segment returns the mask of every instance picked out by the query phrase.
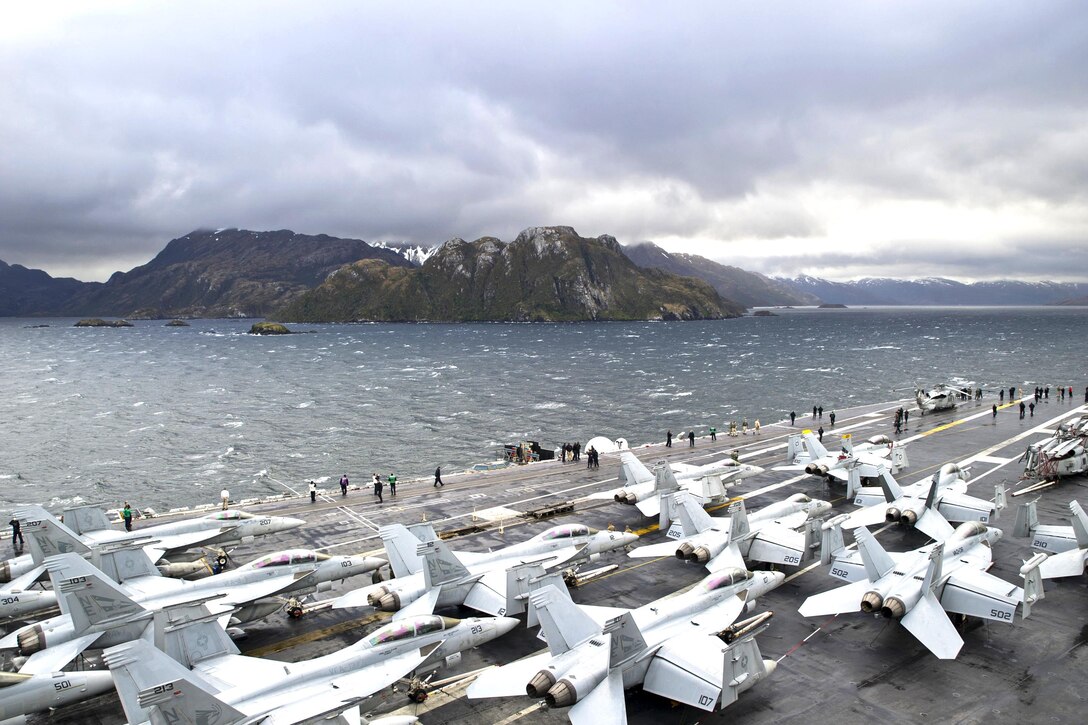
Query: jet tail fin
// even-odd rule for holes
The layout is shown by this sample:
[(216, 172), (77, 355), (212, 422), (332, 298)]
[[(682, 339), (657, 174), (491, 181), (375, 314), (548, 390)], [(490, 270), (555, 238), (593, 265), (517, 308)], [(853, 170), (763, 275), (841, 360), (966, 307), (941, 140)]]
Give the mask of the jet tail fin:
[(79, 536), (93, 531), (110, 530), (112, 525), (102, 508), (96, 505), (86, 505), (64, 509), (64, 520), (69, 523), (69, 528)]
[(1017, 537), (1026, 538), (1033, 536), (1039, 524), (1037, 512), (1037, 498), (1020, 506), (1017, 510), (1016, 518), (1012, 530), (1012, 534)]
[(81, 633), (89, 631), (92, 626), (102, 629), (129, 623), (142, 616), (150, 619), (151, 613), (133, 600), (112, 581), (107, 578), (89, 563), (74, 554), (64, 554), (46, 559), (46, 564), (54, 589), (65, 602), (76, 632)]
[(630, 611), (625, 611), (621, 615), (610, 620), (605, 624), (602, 633), (611, 633), (609, 666), (614, 667), (646, 649), (646, 642)]
[(845, 498), (849, 501), (853, 500), (861, 486), (860, 466), (851, 464), (846, 466), (847, 475), (846, 490)]
[(187, 668), (192, 668), (200, 662), (218, 656), (239, 654), (239, 650), (218, 620), (224, 616), (222, 612), (212, 613), (204, 605), (205, 599), (173, 606), (154, 612), (155, 638), (156, 647)]
[(423, 571), (423, 561), (417, 554), (417, 550), (420, 540), (407, 528), (399, 523), (380, 527), (379, 534), (384, 544), (385, 550), (395, 577), (403, 577)]
[(683, 536), (688, 537), (707, 530), (713, 527), (713, 520), (703, 508), (688, 491), (681, 491), (673, 494), (674, 513), (678, 516), (683, 528)]
[(863, 560), (867, 576), (870, 581), (876, 581), (891, 571), (894, 567), (894, 562), (869, 531), (864, 528), (858, 528), (853, 533), (858, 546), (859, 552)]
[(787, 464), (794, 464), (798, 456), (805, 450), (802, 436), (799, 434), (795, 434), (788, 437), (786, 457)]
[(771, 675), (777, 666), (773, 660), (763, 660), (754, 634), (729, 644), (724, 653), (726, 659), (722, 687), (720, 708), (724, 708), (736, 702), (740, 694)]
[(100, 548), (96, 549), (92, 555), (92, 563), (108, 577), (115, 582), (122, 583), (128, 579), (149, 576), (162, 576), (160, 571), (141, 547), (136, 545), (112, 549)]
[(807, 430), (802, 433), (805, 444), (810, 454), (813, 459), (825, 458), (829, 455), (828, 451), (822, 444), (811, 430)]
[(845, 545), (841, 527), (844, 521), (849, 518), (849, 514), (841, 514), (824, 522), (821, 526), (820, 556), (822, 565), (826, 566), (831, 564), (838, 555), (845, 550)]
[(530, 598), (531, 604), (535, 610), (552, 656), (561, 654), (568, 651), (582, 642), (600, 633), (600, 626), (564, 593), (560, 592), (556, 587), (549, 585), (533, 593)]
[[(212, 685), (144, 640), (133, 641), (105, 649), (104, 659), (112, 674), (128, 723), (164, 722), (152, 720), (151, 714), (140, 705), (140, 692), (164, 683), (187, 679), (198, 682), (214, 693), (218, 692)], [(181, 719), (179, 723), (192, 722), (191, 715), (189, 720)], [(172, 694), (172, 690), (167, 690), (167, 694)]]
[(138, 693), (138, 705), (149, 712), (152, 725), (202, 725), (207, 722), (207, 713), (214, 713), (216, 717), (215, 721), (217, 725), (230, 725), (247, 722), (247, 716), (196, 683), (191, 677), (182, 677), (142, 690)]
[(659, 500), (659, 529), (666, 532), (676, 516), (676, 510), (672, 495), (681, 489), (667, 461), (659, 461), (654, 467), (653, 471), (655, 478), (655, 493)]
[(745, 505), (742, 499), (731, 510), (730, 519), (731, 521), (729, 535), (729, 539), (731, 543), (744, 539), (750, 532), (750, 528)]
[(75, 532), (43, 508), (39, 506), (30, 506), (15, 512), (14, 517), (21, 522), (22, 530), (30, 539), (28, 546), (34, 563), (39, 566), (48, 557), (71, 552), (84, 556), (90, 553), (90, 548), (83, 543)]
[(852, 438), (851, 434), (848, 433), (841, 436), (842, 449), (849, 455), (853, 455), (854, 449)]
[(1045, 597), (1045, 593), (1042, 581), (1042, 574), (1039, 566), (1047, 559), (1047, 555), (1039, 552), (1021, 566), (1020, 573), (1024, 580), (1022, 610), (1022, 620), (1030, 616), (1031, 609), (1034, 604)]
[[(902, 489), (889, 471), (882, 466), (879, 469), (879, 479), (881, 488), (884, 493), (886, 501), (890, 503), (902, 497), (903, 493)], [(927, 507), (931, 505), (931, 501), (927, 500)], [(931, 487), (931, 494), (932, 496), (933, 487)], [(936, 482), (934, 482), (934, 487), (936, 486)]]
[(943, 559), (943, 543), (937, 543), (932, 548), (929, 555), (929, 561), (923, 581), (922, 588), (923, 593), (932, 592), (940, 582), (942, 577)]
[(449, 582), (461, 579), (469, 576), (469, 572), (442, 540), (434, 540), (417, 544), (416, 554), (424, 560), (424, 579), (427, 589)]
[(620, 455), (621, 469), (619, 479), (626, 485), (633, 485), (649, 481), (654, 480), (655, 476), (634, 454), (629, 451), (621, 451)]
[(1070, 501), (1069, 508), (1072, 515), (1071, 521), (1078, 548), (1083, 549), (1088, 547), (1088, 517), (1078, 501)]

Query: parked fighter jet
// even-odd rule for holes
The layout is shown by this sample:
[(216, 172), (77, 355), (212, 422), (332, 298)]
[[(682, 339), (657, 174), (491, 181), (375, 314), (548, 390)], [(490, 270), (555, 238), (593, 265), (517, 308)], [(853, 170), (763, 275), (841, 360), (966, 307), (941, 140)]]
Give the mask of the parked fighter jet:
[(603, 552), (624, 547), (638, 540), (637, 534), (622, 532), (596, 531), (580, 524), (567, 524), (551, 528), (526, 541), (488, 553), (453, 552), (436, 537), (428, 535), (423, 543), (402, 525), (385, 526), (379, 529), (396, 577), (393, 581), (372, 585), (347, 593), (334, 602), (333, 608), (370, 606), (393, 612), (396, 619), (432, 613), (437, 607), (463, 605), (491, 614), (509, 614), (524, 611), (524, 603), (516, 597), (523, 592), (511, 587), (512, 581), (508, 569), (524, 563), (538, 563), (550, 569), (591, 560)]
[[(482, 673), (466, 691), (469, 698), (510, 697), (526, 694), (533, 698), (543, 697), (548, 707), (572, 707), (567, 714), (573, 725), (617, 725), (627, 723), (624, 690), (639, 685), (649, 692), (708, 711), (728, 707), (743, 692), (775, 671), (775, 662), (762, 659), (754, 637), (762, 627), (746, 632), (744, 622), (731, 629), (749, 597), (755, 597), (781, 583), (785, 575), (765, 571), (754, 575), (730, 570), (711, 575), (692, 596), (666, 597), (634, 610), (623, 610), (603, 626), (556, 587), (548, 586), (530, 595), (548, 645), (548, 651)], [(723, 642), (717, 635), (723, 631), (745, 632)], [(769, 613), (756, 618), (764, 622)]]
[(837, 546), (825, 541), (823, 550), (840, 552), (831, 563), (830, 575), (853, 583), (809, 597), (798, 610), (805, 618), (860, 610), (866, 613), (880, 613), (884, 618), (896, 619), (931, 652), (941, 659), (955, 659), (964, 643), (947, 613), (1012, 622), (1018, 606), (1022, 606), (1022, 618), (1029, 616), (1032, 605), (1044, 597), (1039, 567), (1043, 554), (1032, 558), (1020, 568), (1025, 588), (1017, 587), (985, 572), (992, 564), (991, 544), (1001, 537), (1001, 531), (977, 522), (962, 523), (947, 540), (904, 553), (887, 553), (866, 528), (853, 531), (859, 551), (848, 555), (841, 545), (841, 519), (825, 524), (825, 534), (837, 532)]
[(1040, 566), (1041, 576), (1045, 579), (1077, 576), (1083, 573), (1088, 562), (1088, 517), (1078, 501), (1069, 502), (1069, 509), (1071, 513), (1071, 526), (1049, 525), (1039, 525), (1036, 508), (1036, 501), (1029, 502), (1018, 510), (1013, 535), (1020, 537), (1032, 537), (1032, 547), (1050, 554)]
[(850, 529), (882, 523), (898, 523), (916, 528), (936, 540), (944, 540), (952, 534), (951, 522), (977, 521), (988, 524), (1006, 505), (1004, 485), (997, 485), (993, 502), (966, 494), (969, 472), (954, 463), (948, 463), (930, 478), (901, 488), (888, 470), (880, 469), (880, 487), (857, 487), (853, 503), (864, 508), (850, 514), (841, 527)]
[[(365, 557), (331, 556), (307, 550), (293, 550), (265, 556), (237, 569), (213, 578), (190, 582), (162, 577), (143, 550), (130, 548), (128, 542), (100, 545), (93, 553), (93, 563), (84, 561), (72, 552), (45, 559), (56, 564), (50, 574), (55, 591), (62, 592), (63, 579), (98, 571), (96, 564), (114, 581), (123, 582), (122, 589), (125, 595), (153, 610), (211, 595), (222, 595), (215, 606), (218, 613), (231, 613), (231, 622), (238, 624), (264, 617), (282, 608), (283, 602), (278, 597), (285, 594), (298, 595), (331, 588), (333, 582), (372, 571), (384, 564), (383, 560)], [(19, 671), (37, 673), (59, 669), (90, 645), (106, 646), (69, 607), (60, 615), (16, 630), (0, 640), (0, 649), (17, 648), (21, 655), (30, 657)], [(39, 546), (49, 553), (63, 551), (79, 543), (64, 526), (46, 513), (46, 519), (23, 519), (33, 546)], [(79, 561), (78, 565), (60, 557), (69, 557)], [(127, 634), (118, 634), (125, 641)]]
[[(207, 546), (221, 547), (234, 545), (253, 537), (284, 532), (301, 526), (304, 522), (296, 518), (272, 516), (258, 516), (238, 510), (217, 511), (201, 517), (142, 527), (139, 531), (128, 532), (112, 529), (103, 511), (96, 507), (79, 507), (65, 511), (65, 519), (69, 528), (82, 537), (85, 544), (89, 546), (100, 543), (139, 538), (152, 538), (157, 542), (148, 548), (149, 554), (156, 563), (165, 555), (174, 555), (194, 547)], [(17, 582), (23, 590), (44, 573), (41, 562), (35, 563), (31, 555), (27, 554), (0, 563), (0, 582)]]
[[(437, 664), (460, 651), (481, 645), (510, 631), (519, 624), (515, 618), (501, 617), (458, 619), (430, 615), (384, 625), (351, 646), (312, 660), (287, 665), (280, 661), (241, 656), (231, 640), (215, 622), (206, 618), (180, 623), (169, 656), (144, 640), (135, 640), (109, 648), (104, 658), (115, 678), (128, 722), (202, 723), (200, 713), (216, 712), (218, 725), (237, 723), (286, 723), (317, 722), (357, 708), (365, 699), (417, 668)], [(95, 577), (91, 585), (107, 587), (106, 592), (83, 588), (77, 589), (78, 606), (98, 613), (131, 605), (108, 588), (113, 584)]]
[(675, 492), (662, 508), (662, 528), (666, 527), (665, 520), (673, 520), (666, 536), (676, 540), (635, 548), (628, 555), (635, 558), (651, 558), (674, 554), (677, 559), (703, 564), (712, 572), (726, 567), (745, 568), (745, 560), (797, 565), (810, 558), (819, 544), (819, 524), (811, 519), (831, 510), (831, 503), (811, 499), (803, 494), (794, 494), (786, 500), (769, 505), (750, 514), (746, 513), (743, 501), (737, 502), (728, 517), (712, 517), (685, 491)]
[[(689, 491), (703, 505), (724, 501), (728, 499), (727, 490), (744, 479), (764, 472), (761, 467), (740, 463), (730, 458), (699, 466), (680, 463), (659, 462), (670, 467), (680, 486)], [(589, 495), (589, 499), (613, 499), (618, 502), (636, 505), (643, 515), (653, 517), (659, 515), (659, 496), (655, 486), (655, 475), (628, 450), (620, 453), (621, 461), (621, 480), (625, 482), (623, 487)]]
[(791, 435), (788, 440), (787, 455), (787, 465), (776, 466), (774, 470), (803, 470), (807, 473), (847, 483), (847, 498), (853, 498), (854, 492), (849, 477), (849, 469), (856, 468), (861, 478), (876, 478), (882, 467), (895, 473), (908, 465), (905, 448), (896, 445), (885, 435), (874, 436), (864, 443), (853, 445), (851, 434), (844, 434), (841, 439), (843, 449), (838, 453), (831, 453), (809, 429), (798, 435)]
[(1082, 474), (1088, 471), (1088, 415), (1084, 415), (1061, 425), (1052, 437), (1029, 445), (1022, 459), (1025, 463), (1025, 475), (1041, 479), (1052, 478), (1060, 479), (1065, 476)]

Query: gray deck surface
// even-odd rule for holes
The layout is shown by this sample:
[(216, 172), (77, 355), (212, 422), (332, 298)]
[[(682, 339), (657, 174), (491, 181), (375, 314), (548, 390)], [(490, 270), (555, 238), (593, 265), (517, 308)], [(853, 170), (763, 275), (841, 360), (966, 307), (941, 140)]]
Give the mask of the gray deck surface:
[[(839, 585), (818, 564), (800, 569), (790, 568), (787, 583), (761, 600), (757, 611), (772, 610), (776, 615), (759, 640), (764, 657), (780, 661), (775, 675), (747, 692), (721, 715), (677, 706), (650, 694), (628, 692), (629, 722), (660, 725), (735, 720), (743, 723), (820, 722), (859, 723), (1083, 722), (1088, 658), (1082, 646), (1088, 639), (1088, 590), (1085, 576), (1046, 582), (1046, 595), (1029, 620), (1012, 624), (971, 621), (964, 632), (965, 645), (957, 661), (939, 661), (899, 626), (861, 613), (805, 620), (796, 611), (807, 596)], [(489, 472), (445, 475), (446, 487), (436, 491), (429, 481), (401, 484), (399, 496), (379, 505), (368, 491), (353, 490), (346, 499), (330, 489), (316, 504), (297, 499), (248, 507), (252, 511), (300, 516), (308, 522), (303, 529), (235, 549), (234, 557), (241, 562), (278, 548), (308, 546), (338, 553), (378, 550), (377, 526), (429, 520), (439, 532), (473, 524), (473, 513), (501, 506), (519, 512), (554, 502), (576, 500), (575, 513), (539, 522), (510, 516), (503, 523), (479, 521), (488, 530), (449, 541), (454, 550), (483, 550), (516, 542), (557, 523), (574, 520), (596, 527), (628, 527), (644, 535), (640, 544), (661, 542), (662, 534), (631, 505), (580, 499), (589, 493), (617, 487), (618, 456), (602, 454), (600, 470), (588, 471), (583, 464), (541, 463)], [(921, 416), (915, 409), (900, 440), (908, 445), (910, 467), (897, 477), (908, 484), (932, 474), (945, 462), (971, 462), (971, 493), (988, 499), (996, 482), (1021, 488), (1019, 459), (1026, 446), (1084, 407), (1053, 400), (1037, 407), (1035, 417), (1021, 420), (1011, 403), (992, 419), (989, 400), (963, 403), (957, 410)], [(834, 501), (836, 513), (852, 511), (840, 487), (796, 472), (770, 470), (783, 463), (787, 434), (817, 423), (805, 414), (792, 429), (787, 422), (763, 427), (761, 436), (699, 438), (693, 450), (680, 440), (670, 450), (659, 444), (634, 449), (647, 466), (662, 458), (698, 464), (719, 459), (738, 448), (744, 461), (768, 469), (731, 491), (740, 496), (788, 481), (776, 490), (755, 495), (747, 504), (750, 510), (798, 491)], [(326, 654), (358, 639), (389, 616), (365, 610), (325, 610), (295, 622), (279, 614), (249, 628), (242, 652), (295, 661)], [(599, 562), (619, 564), (618, 571), (573, 590), (575, 601), (633, 608), (695, 583), (706, 570), (672, 559), (631, 559), (615, 551)], [(402, 692), (384, 694), (374, 709), (417, 713), (423, 723), (566, 723), (565, 710), (550, 711), (529, 698), (467, 701), (462, 681), (432, 693), (424, 704), (407, 706)], [(534, 631), (522, 629), (469, 653), (454, 670), (439, 670), (436, 679), (514, 660), (541, 649)], [(825, 444), (836, 449), (840, 433), (848, 431), (859, 441), (879, 433), (892, 434), (891, 415), (898, 402), (839, 411), (835, 429), (824, 418)], [(124, 723), (117, 697), (108, 695), (34, 721), (61, 723)], [(1038, 517), (1045, 524), (1068, 524), (1068, 502), (1076, 497), (1088, 505), (1083, 476), (1042, 492)], [(1021, 583), (1017, 569), (1031, 553), (1028, 540), (1012, 538), (1010, 531), (995, 547), (993, 573), (1011, 583)], [(926, 543), (923, 535), (894, 526), (874, 531), (886, 549), (904, 551)], [(1011, 530), (1016, 507), (1034, 495), (1015, 497), (997, 525)]]

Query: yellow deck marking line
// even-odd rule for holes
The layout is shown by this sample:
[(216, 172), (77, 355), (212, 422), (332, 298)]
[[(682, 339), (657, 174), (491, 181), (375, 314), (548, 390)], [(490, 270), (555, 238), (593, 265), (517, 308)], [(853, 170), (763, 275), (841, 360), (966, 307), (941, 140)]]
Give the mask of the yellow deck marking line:
[(343, 622), (271, 644), (243, 652), (246, 656), (261, 657), (308, 643), (327, 636), (341, 633), (365, 626), (374, 622), (387, 620), (392, 617), (392, 613), (382, 612), (376, 612), (368, 616)]

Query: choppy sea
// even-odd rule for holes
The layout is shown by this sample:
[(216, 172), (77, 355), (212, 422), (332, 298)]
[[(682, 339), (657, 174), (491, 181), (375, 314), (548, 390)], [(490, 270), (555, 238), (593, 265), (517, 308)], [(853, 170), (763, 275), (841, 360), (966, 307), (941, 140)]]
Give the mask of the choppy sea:
[(777, 316), (680, 323), (293, 325), (304, 334), (260, 338), (246, 334), (251, 320), (195, 320), (190, 327), (165, 327), (162, 321), (139, 321), (130, 329), (75, 328), (70, 319), (0, 319), (0, 509), (36, 502), (56, 507), (75, 501), (163, 508), (213, 502), (225, 486), (235, 499), (298, 490), (310, 479), (333, 484), (345, 472), (359, 484), (372, 473), (396, 473), (402, 481), (431, 474), (437, 464), (448, 474), (500, 456), (502, 443), (529, 439), (550, 445), (602, 435), (638, 443), (664, 440), (665, 431), (723, 429), (731, 419), (760, 419), (764, 427), (818, 405), (830, 409), (907, 397), (914, 382), (1008, 386), (1072, 385), (1081, 395), (1088, 380), (1088, 310), (1083, 308), (898, 308), (776, 310)]

